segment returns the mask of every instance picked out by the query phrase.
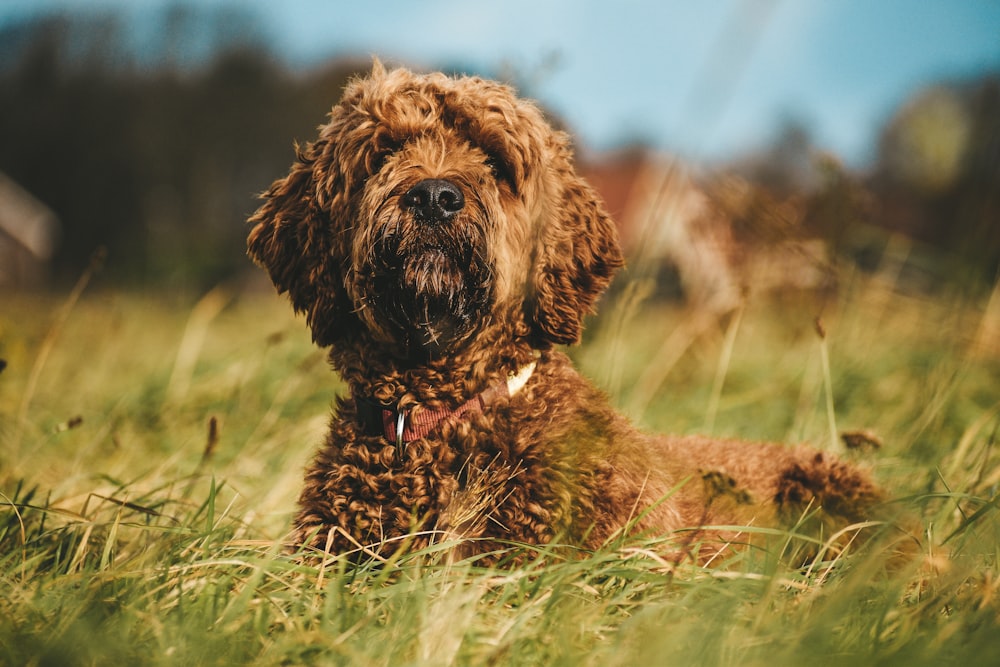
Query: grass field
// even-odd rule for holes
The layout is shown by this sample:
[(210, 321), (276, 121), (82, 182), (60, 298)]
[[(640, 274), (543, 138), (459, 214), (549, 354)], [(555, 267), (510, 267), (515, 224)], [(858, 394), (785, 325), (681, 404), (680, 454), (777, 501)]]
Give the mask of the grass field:
[(305, 565), (281, 550), (304, 466), (323, 434), (332, 397), (342, 388), (301, 323), (270, 291), (222, 286), (194, 301), (104, 288), (48, 296), (0, 295), (0, 501), (0, 665), (396, 665), (992, 665), (1000, 664), (1000, 524), (997, 509), (1000, 474), (1000, 349), (986, 294), (907, 295), (876, 277), (851, 275), (825, 306), (806, 298), (759, 301), (725, 320), (698, 324), (696, 316), (668, 306), (635, 305), (626, 289), (604, 304), (604, 317), (593, 322), (584, 345), (573, 352), (580, 366), (645, 428), (798, 441), (840, 450), (839, 432), (868, 430), (883, 446), (845, 454), (872, 468), (899, 508), (913, 515), (923, 539), (920, 555), (889, 569), (881, 549), (855, 550), (800, 570), (782, 561), (782, 551), (754, 552), (713, 571), (658, 559), (656, 541), (629, 541), (570, 558), (565, 550), (543, 551), (516, 569), (491, 569), (467, 562), (449, 564), (439, 551), (412, 553), (388, 563)]

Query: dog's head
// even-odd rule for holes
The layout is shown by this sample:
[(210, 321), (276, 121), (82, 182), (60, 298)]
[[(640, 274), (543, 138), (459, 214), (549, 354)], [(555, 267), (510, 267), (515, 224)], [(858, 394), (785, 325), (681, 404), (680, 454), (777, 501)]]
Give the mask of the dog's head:
[(333, 345), (352, 332), (391, 345), (402, 354), (440, 355), (459, 348), (489, 326), (497, 313), (523, 317), (535, 345), (570, 344), (579, 340), (583, 320), (622, 262), (615, 229), (596, 194), (573, 170), (568, 136), (552, 129), (534, 104), (518, 99), (506, 85), (474, 78), (452, 79), (441, 74), (417, 75), (401, 69), (386, 71), (377, 62), (371, 74), (350, 84), (315, 141), (300, 147), (290, 173), (272, 184), (260, 209), (250, 218), (249, 255), (267, 269), (279, 291), (287, 292), (296, 310), (305, 313), (317, 344)]

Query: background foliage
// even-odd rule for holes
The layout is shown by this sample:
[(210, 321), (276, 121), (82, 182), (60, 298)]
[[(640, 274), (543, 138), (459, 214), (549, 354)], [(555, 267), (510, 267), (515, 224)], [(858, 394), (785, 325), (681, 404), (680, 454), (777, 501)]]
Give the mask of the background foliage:
[[(139, 51), (113, 13), (50, 17), (8, 26), (0, 36), (0, 169), (57, 212), (63, 225), (63, 237), (52, 270), (66, 284), (77, 277), (96, 247), (108, 248), (110, 275), (198, 290), (247, 267), (243, 256), (244, 220), (256, 207), (256, 196), (292, 163), (292, 142), (310, 140), (349, 77), (370, 67), (369, 59), (337, 61), (307, 72), (294, 72), (272, 55), (254, 27), (254, 16), (235, 7), (196, 10), (179, 6), (167, 11), (162, 29)], [(934, 280), (994, 281), (1000, 261), (1000, 77), (993, 73), (977, 80), (942, 82), (918, 93), (886, 123), (874, 166), (864, 173), (822, 177), (822, 168), (806, 127), (791, 119), (772, 149), (718, 167), (737, 170), (778, 196), (799, 195), (840, 200), (845, 176), (867, 201), (866, 221), (880, 229), (901, 232), (928, 244), (948, 259)], [(833, 216), (820, 231), (837, 242), (845, 234), (842, 217)], [(459, 63), (445, 69), (465, 70)]]

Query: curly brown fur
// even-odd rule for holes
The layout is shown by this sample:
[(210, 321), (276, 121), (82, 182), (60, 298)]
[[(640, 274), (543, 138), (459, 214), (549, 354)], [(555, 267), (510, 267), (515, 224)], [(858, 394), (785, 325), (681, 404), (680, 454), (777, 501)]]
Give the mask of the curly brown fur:
[[(248, 251), (305, 317), (317, 344), (330, 347), (330, 361), (349, 386), (349, 395), (339, 399), (326, 441), (307, 471), (293, 539), (337, 553), (365, 546), (385, 555), (406, 542), (418, 546), (448, 537), (466, 539), (463, 554), (495, 549), (497, 540), (539, 544), (558, 538), (594, 548), (627, 528), (661, 533), (712, 525), (768, 525), (795, 518), (810, 505), (843, 523), (860, 519), (880, 494), (859, 470), (810, 450), (695, 437), (653, 437), (635, 430), (553, 345), (578, 343), (583, 320), (622, 263), (615, 227), (592, 189), (573, 170), (569, 138), (548, 125), (539, 110), (503, 85), (480, 79), (384, 70), (377, 62), (370, 76), (350, 83), (316, 140), (301, 147), (289, 174), (273, 183), (252, 220)], [(522, 391), (448, 420), (400, 449), (383, 433), (372, 432), (360, 413), (366, 401), (401, 409), (453, 410), (534, 362), (536, 366)], [(699, 544), (731, 539), (726, 531), (696, 531)]]

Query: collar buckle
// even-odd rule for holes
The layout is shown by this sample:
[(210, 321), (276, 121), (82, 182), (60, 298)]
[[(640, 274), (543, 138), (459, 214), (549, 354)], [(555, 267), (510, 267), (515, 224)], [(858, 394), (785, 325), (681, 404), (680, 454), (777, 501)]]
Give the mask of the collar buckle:
[(405, 449), (406, 444), (404, 440), (404, 434), (407, 416), (409, 413), (409, 408), (399, 407), (396, 413), (395, 428), (395, 442), (397, 455), (398, 459), (402, 459)]

